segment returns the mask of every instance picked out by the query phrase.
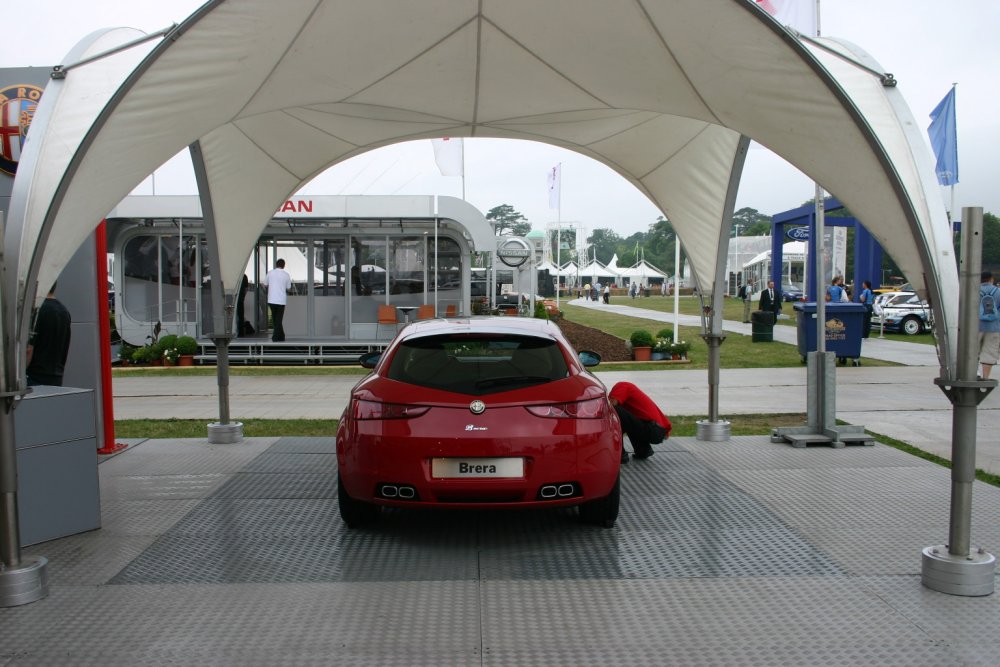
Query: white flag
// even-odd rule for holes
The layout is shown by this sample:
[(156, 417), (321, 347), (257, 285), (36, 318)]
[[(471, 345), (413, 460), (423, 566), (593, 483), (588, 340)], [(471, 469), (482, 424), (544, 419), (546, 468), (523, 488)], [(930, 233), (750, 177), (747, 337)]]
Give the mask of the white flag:
[(807, 36), (816, 36), (817, 26), (816, 4), (815, 0), (756, 0), (759, 6), (770, 14), (781, 24), (790, 27)]
[(560, 192), (561, 170), (561, 163), (559, 163), (551, 169), (548, 174), (549, 207), (557, 210), (560, 206)]
[(443, 176), (464, 176), (464, 147), (462, 138), (431, 139), (436, 163), (440, 171)]

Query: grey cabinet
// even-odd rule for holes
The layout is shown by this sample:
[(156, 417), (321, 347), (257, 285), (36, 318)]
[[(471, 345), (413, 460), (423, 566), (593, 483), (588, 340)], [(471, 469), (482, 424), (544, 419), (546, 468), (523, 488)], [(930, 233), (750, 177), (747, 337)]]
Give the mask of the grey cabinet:
[(93, 390), (45, 386), (33, 388), (33, 392), (23, 399), (14, 412), (16, 452), (18, 475), (18, 511), (21, 545), (25, 546), (98, 528), (101, 524), (99, 486), (97, 469), (96, 410)]

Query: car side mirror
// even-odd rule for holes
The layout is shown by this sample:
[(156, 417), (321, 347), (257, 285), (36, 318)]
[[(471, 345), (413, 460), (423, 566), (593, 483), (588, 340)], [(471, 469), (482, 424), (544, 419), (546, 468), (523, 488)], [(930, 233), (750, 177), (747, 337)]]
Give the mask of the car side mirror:
[(601, 355), (595, 352), (585, 350), (579, 352), (578, 355), (581, 362), (585, 367), (593, 367), (598, 365), (601, 361)]
[(377, 364), (381, 358), (382, 352), (370, 352), (363, 355), (359, 358), (359, 364), (363, 367), (369, 369), (373, 369)]

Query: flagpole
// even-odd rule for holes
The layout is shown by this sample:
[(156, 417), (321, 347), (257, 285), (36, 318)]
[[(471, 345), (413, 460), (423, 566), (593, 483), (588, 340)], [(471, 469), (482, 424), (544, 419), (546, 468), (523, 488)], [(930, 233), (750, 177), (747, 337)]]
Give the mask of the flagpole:
[(464, 143), (464, 139), (461, 139), (461, 160), (462, 166), (461, 173), (462, 171), (461, 179), (462, 193), (462, 197), (463, 201), (466, 200), (465, 175), (465, 166)]

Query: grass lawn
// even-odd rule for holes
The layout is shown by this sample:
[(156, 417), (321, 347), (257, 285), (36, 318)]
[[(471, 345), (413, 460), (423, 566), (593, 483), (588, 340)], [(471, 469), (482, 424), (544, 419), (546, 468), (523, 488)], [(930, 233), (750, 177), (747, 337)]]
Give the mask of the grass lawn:
[[(611, 300), (611, 305), (624, 305), (647, 309), (665, 313), (674, 313), (674, 302), (673, 297), (652, 296), (648, 298), (640, 298), (618, 297)], [(743, 310), (743, 302), (736, 298), (728, 297), (723, 300), (723, 313), (724, 319), (738, 322), (742, 322)], [(883, 337), (889, 340), (934, 345), (934, 336), (930, 332), (912, 336), (904, 334), (886, 332)], [(678, 299), (678, 309), (681, 314), (692, 315), (700, 315), (700, 300), (692, 296), (683, 296)], [(790, 317), (777, 320), (776, 325), (781, 326), (797, 326), (796, 313), (791, 302), (784, 302), (781, 313)], [(878, 329), (873, 327), (871, 334), (875, 338), (878, 334)], [(757, 309), (756, 299), (752, 305), (752, 311)]]
[[(772, 368), (801, 366), (802, 362), (796, 346), (778, 342), (753, 343), (750, 336), (729, 333), (720, 348), (720, 359), (722, 368)], [(565, 305), (563, 311), (566, 318), (572, 321), (599, 329), (625, 340), (637, 329), (646, 329), (655, 335), (661, 329), (670, 325), (659, 321), (625, 316), (610, 312), (577, 306)], [(692, 344), (688, 354), (691, 364), (601, 364), (596, 370), (637, 370), (650, 369), (663, 370), (707, 368), (707, 345), (700, 337), (700, 328), (681, 326), (679, 338)], [(897, 366), (892, 362), (872, 359), (862, 356), (864, 366)], [(668, 301), (656, 297), (634, 300), (647, 302)], [(698, 303), (696, 299), (687, 298), (688, 302)], [(692, 314), (697, 313), (697, 307)]]

